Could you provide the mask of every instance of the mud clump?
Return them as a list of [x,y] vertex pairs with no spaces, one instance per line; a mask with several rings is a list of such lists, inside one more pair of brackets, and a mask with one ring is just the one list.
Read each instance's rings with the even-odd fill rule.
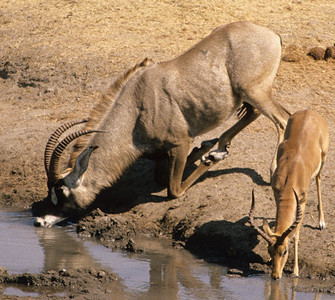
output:
[[109,248],[118,248],[134,252],[138,252],[142,250],[136,248],[132,238],[136,236],[135,229],[135,224],[130,220],[124,217],[117,215],[110,215],[103,212],[99,209],[96,209],[84,218],[80,220],[77,226],[76,230],[79,236],[84,237],[93,237],[97,239],[100,243]]
[[301,47],[298,46],[294,44],[290,44],[292,45],[288,45],[285,50],[283,57],[282,55],[282,60],[286,62],[296,62],[300,61],[301,57],[301,53],[302,51]]
[[314,47],[310,49],[307,55],[312,57],[315,60],[322,60],[335,59],[335,44],[334,46],[330,46],[325,49],[321,47]]
[[315,60],[322,60],[324,58],[325,54],[325,49],[321,47],[315,47],[311,48],[307,55],[312,57]]
[[335,59],[335,46],[329,46],[331,47],[327,47],[327,50],[326,48],[324,59],[326,60],[330,58]]
[[114,274],[104,269],[99,269],[87,268],[68,270],[63,269],[58,271],[49,271],[38,274],[27,273],[17,274],[9,274],[6,268],[0,268],[0,284],[11,284],[41,288],[46,287],[54,289],[54,291],[58,293],[60,292],[71,293],[70,297],[73,298],[82,294],[87,294],[89,290],[90,292],[97,293],[96,288],[99,287],[99,293],[107,294],[110,293],[109,285],[117,280],[117,276]]

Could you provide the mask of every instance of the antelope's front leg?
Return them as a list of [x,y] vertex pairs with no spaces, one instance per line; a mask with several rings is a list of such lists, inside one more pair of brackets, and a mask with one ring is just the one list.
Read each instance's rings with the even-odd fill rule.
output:
[[182,180],[184,171],[186,164],[188,151],[191,143],[185,143],[171,149],[168,153],[169,157],[169,175],[168,198],[177,198],[181,196],[185,191],[188,188],[182,187]]
[[176,198],[182,196],[185,191],[203,174],[219,161],[214,158],[213,160],[209,159],[209,163],[205,163],[201,162],[197,168],[182,182],[185,166],[187,161],[187,154],[191,143],[185,143],[174,148],[169,151],[170,161],[170,166],[169,183],[168,194],[169,198]]

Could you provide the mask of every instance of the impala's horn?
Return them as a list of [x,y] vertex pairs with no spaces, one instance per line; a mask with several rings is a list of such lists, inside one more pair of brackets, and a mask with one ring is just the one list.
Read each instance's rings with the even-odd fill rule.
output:
[[253,215],[255,206],[255,202],[254,189],[252,191],[252,203],[251,208],[249,214],[249,222],[258,233],[271,245],[274,244],[274,240],[263,230],[258,227],[254,222],[254,218]]

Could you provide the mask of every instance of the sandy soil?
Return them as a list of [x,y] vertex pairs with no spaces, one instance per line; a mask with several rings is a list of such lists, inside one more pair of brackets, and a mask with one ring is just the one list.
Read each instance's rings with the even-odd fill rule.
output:
[[[330,129],[330,151],[323,172],[322,190],[327,228],[323,232],[317,229],[317,201],[315,183],[311,184],[299,247],[301,277],[329,279],[335,276],[334,234],[335,230],[334,194],[334,147],[332,141],[334,137],[335,59],[314,61],[307,53],[311,47],[320,46],[324,48],[334,44],[335,1],[290,1],[286,0],[226,1],[143,1],[61,0],[49,2],[41,1],[5,0],[0,5],[0,206],[30,207],[33,202],[43,199],[47,193],[43,159],[44,146],[51,132],[62,123],[87,116],[113,78],[148,56],[156,61],[170,58],[187,49],[219,25],[239,20],[247,20],[270,27],[283,37],[283,57],[274,86],[274,97],[291,112],[306,108],[317,110],[327,119]],[[256,217],[268,217],[273,222],[275,215],[275,205],[269,181],[269,167],[276,142],[276,133],[273,125],[266,117],[261,117],[234,140],[227,159],[213,168],[180,198],[167,201],[166,190],[156,184],[153,177],[153,164],[147,160],[141,160],[103,197],[113,209],[111,215],[97,210],[78,223],[79,234],[97,236],[103,244],[111,246],[111,240],[118,240],[113,246],[126,247],[130,237],[141,234],[170,236],[176,245],[184,246],[204,259],[226,263],[233,269],[243,273],[268,272],[266,242],[256,235],[246,222],[251,200],[251,190],[255,188],[257,200]],[[204,139],[216,137],[235,122],[234,117],[225,126],[195,140],[195,147]],[[288,274],[292,269],[292,250],[286,268]]]

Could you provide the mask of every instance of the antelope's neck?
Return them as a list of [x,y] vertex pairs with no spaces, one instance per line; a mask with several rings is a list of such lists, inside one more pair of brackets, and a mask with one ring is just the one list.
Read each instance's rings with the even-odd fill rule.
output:
[[136,125],[136,107],[126,105],[126,99],[123,99],[125,103],[117,104],[113,107],[99,127],[98,130],[104,131],[101,133],[97,133],[91,140],[88,146],[99,146],[92,155],[87,170],[84,174],[82,185],[91,193],[97,194],[103,189],[109,187],[119,179],[126,169],[138,159],[143,153],[134,145],[133,136],[134,129]]

